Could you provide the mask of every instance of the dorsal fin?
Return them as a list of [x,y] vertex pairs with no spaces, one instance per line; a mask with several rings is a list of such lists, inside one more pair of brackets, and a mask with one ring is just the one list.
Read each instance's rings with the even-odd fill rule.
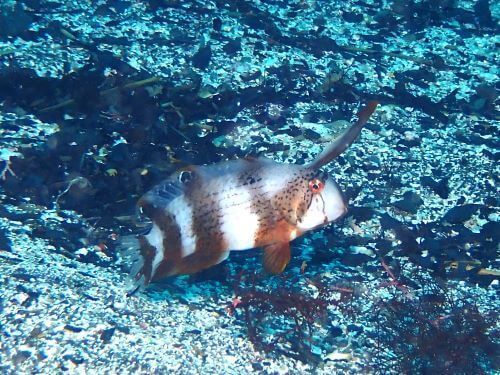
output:
[[363,127],[367,122],[372,114],[375,110],[378,104],[378,101],[371,101],[357,113],[358,119],[356,123],[355,123],[339,135],[331,144],[326,147],[314,161],[307,165],[308,168],[317,169],[329,163],[347,149],[359,135]]
[[165,207],[172,200],[183,193],[183,186],[181,182],[177,180],[172,180],[168,179],[170,180],[165,180],[155,186],[149,191],[141,197],[138,203],[141,207],[145,205],[152,204],[158,207]]

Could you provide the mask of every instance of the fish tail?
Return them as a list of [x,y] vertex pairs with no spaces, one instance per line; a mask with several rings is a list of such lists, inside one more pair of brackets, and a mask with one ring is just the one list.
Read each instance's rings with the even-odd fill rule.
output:
[[131,235],[121,237],[119,248],[120,264],[125,272],[128,272],[130,277],[127,287],[127,296],[132,296],[137,292],[144,289],[149,284],[151,277],[151,272],[154,255],[149,254],[141,243],[141,236]]

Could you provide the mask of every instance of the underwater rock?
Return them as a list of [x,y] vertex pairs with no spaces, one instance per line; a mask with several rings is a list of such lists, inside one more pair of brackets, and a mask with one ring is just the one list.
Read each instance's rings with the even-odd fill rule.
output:
[[222,22],[221,18],[217,17],[216,17],[212,19],[212,27],[214,31],[219,32],[221,31],[222,27]]
[[[84,363],[85,361],[83,358],[75,354],[66,354],[62,356],[63,359],[67,361],[71,361],[72,363],[76,365],[80,365]],[[64,365],[60,368],[63,370],[64,370]],[[66,367],[66,371],[68,371],[70,369]]]
[[7,230],[4,228],[0,228],[0,252],[3,251],[10,252],[11,250],[11,243],[10,239],[6,236]]
[[66,324],[64,327],[65,330],[72,332],[77,333],[81,332],[85,330],[85,328],[69,324]]
[[477,24],[480,28],[498,28],[498,24],[494,21],[491,13],[490,4],[490,0],[477,0],[474,5],[474,13]]
[[449,195],[450,192],[448,184],[449,178],[442,178],[442,179],[438,181],[434,180],[431,176],[423,176],[422,178],[421,176],[421,181],[422,185],[428,187],[435,193],[443,199],[447,199]]
[[234,55],[240,51],[242,47],[241,44],[241,39],[238,38],[238,39],[231,40],[224,45],[222,49],[223,49],[224,52],[230,55]]
[[358,23],[362,22],[364,18],[362,13],[361,13],[345,11],[343,12],[342,13],[342,18],[346,21],[352,23]]
[[409,213],[414,214],[418,211],[418,209],[423,203],[423,201],[421,197],[417,193],[409,191],[404,193],[403,198],[402,200],[394,202],[393,206],[401,210],[405,211]]
[[357,267],[362,265],[367,264],[374,259],[370,256],[365,254],[357,253],[359,254],[346,254],[341,257],[341,261],[343,265],[354,267]]
[[101,340],[106,344],[110,342],[114,334],[116,329],[115,327],[110,327],[112,328],[104,329],[102,332],[100,336]]
[[275,134],[286,134],[292,137],[296,137],[302,135],[302,132],[298,126],[292,125],[290,126],[285,128],[277,129],[275,132]]
[[303,132],[305,138],[311,140],[315,141],[321,138],[321,134],[320,134],[315,131],[311,129],[305,129]]
[[348,332],[355,332],[355,336],[361,332],[363,331],[363,327],[359,325],[351,324],[350,324],[346,326]]
[[478,204],[464,204],[466,205],[457,206],[452,208],[446,213],[442,219],[443,222],[451,224],[457,224],[462,223],[470,219],[480,208],[485,206]]
[[485,237],[484,238],[488,239],[492,239],[494,242],[498,243],[500,239],[500,222],[490,221],[483,225],[480,234]]
[[374,17],[375,22],[376,22],[378,27],[381,28],[387,29],[391,29],[391,30],[398,26],[399,23],[398,20],[391,11],[383,9],[378,12]]
[[343,331],[340,327],[336,326],[332,326],[329,331],[332,337],[338,337],[343,335]]
[[417,240],[417,234],[410,228],[388,214],[385,213],[380,216],[380,223],[383,229],[385,230],[389,229],[395,232],[396,236],[401,242],[401,247],[403,251],[407,254],[411,254],[420,253],[420,246]]
[[482,111],[487,112],[491,112],[495,110],[495,104],[497,100],[498,96],[498,88],[493,85],[482,84],[475,88],[476,92],[470,99],[470,107],[473,112],[480,112]]
[[287,144],[277,143],[273,144],[270,144],[266,146],[268,152],[275,153],[277,152],[290,150],[291,146]]
[[405,137],[398,142],[398,145],[403,145],[409,148],[416,147],[420,146],[421,142],[422,142],[420,138],[417,136],[409,132],[404,132],[409,134],[405,134]]
[[485,145],[489,147],[496,148],[500,148],[500,140],[495,138],[483,137],[480,135],[468,132],[467,133],[458,131],[454,136],[459,140],[467,144],[478,146],[479,145]]
[[13,7],[8,4],[0,4],[0,37],[14,37],[19,35],[28,30],[31,24],[34,20],[32,16],[25,11],[21,2],[15,2],[15,5]]
[[192,56],[191,63],[192,61],[193,66],[201,70],[205,70],[209,66],[212,56],[212,52],[211,47],[209,43],[207,43],[207,44],[199,48],[196,53]]
[[348,211],[350,215],[352,215],[356,220],[357,221],[365,221],[369,220],[374,216],[376,212],[375,209],[374,209],[370,207],[350,206]]
[[449,122],[448,116],[443,113],[445,109],[443,103],[432,101],[429,97],[420,95],[414,95],[408,91],[404,82],[397,82],[394,89],[389,87],[385,90],[394,97],[393,101],[400,105],[417,108],[441,122],[445,124]]

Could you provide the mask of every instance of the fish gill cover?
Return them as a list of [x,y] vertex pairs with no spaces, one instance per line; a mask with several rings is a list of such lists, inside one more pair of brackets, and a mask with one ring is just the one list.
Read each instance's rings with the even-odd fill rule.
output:
[[[60,372],[157,373],[413,373],[486,374],[498,371],[499,180],[498,33],[499,3],[485,0],[289,1],[108,1],[5,1],[0,4],[0,370],[4,373]],[[372,99],[381,104],[354,144],[324,169],[336,179],[349,200],[349,213],[342,221],[311,232],[291,243],[292,261],[279,277],[262,272],[260,250],[232,253],[226,262],[193,275],[169,278],[127,298],[127,277],[117,259],[119,238],[148,231],[149,223],[138,218],[135,205],[142,194],[182,167],[247,157],[265,157],[292,164],[307,164],[350,123],[359,106]]]

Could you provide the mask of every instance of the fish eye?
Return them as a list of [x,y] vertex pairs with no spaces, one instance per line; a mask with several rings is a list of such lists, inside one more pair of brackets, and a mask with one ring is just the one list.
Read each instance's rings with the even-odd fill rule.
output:
[[179,175],[179,177],[178,178],[181,183],[185,184],[190,182],[192,178],[192,172],[190,171],[182,171]]
[[324,188],[324,182],[317,178],[313,178],[315,179],[310,180],[308,185],[311,192],[315,194],[321,193],[321,192]]

